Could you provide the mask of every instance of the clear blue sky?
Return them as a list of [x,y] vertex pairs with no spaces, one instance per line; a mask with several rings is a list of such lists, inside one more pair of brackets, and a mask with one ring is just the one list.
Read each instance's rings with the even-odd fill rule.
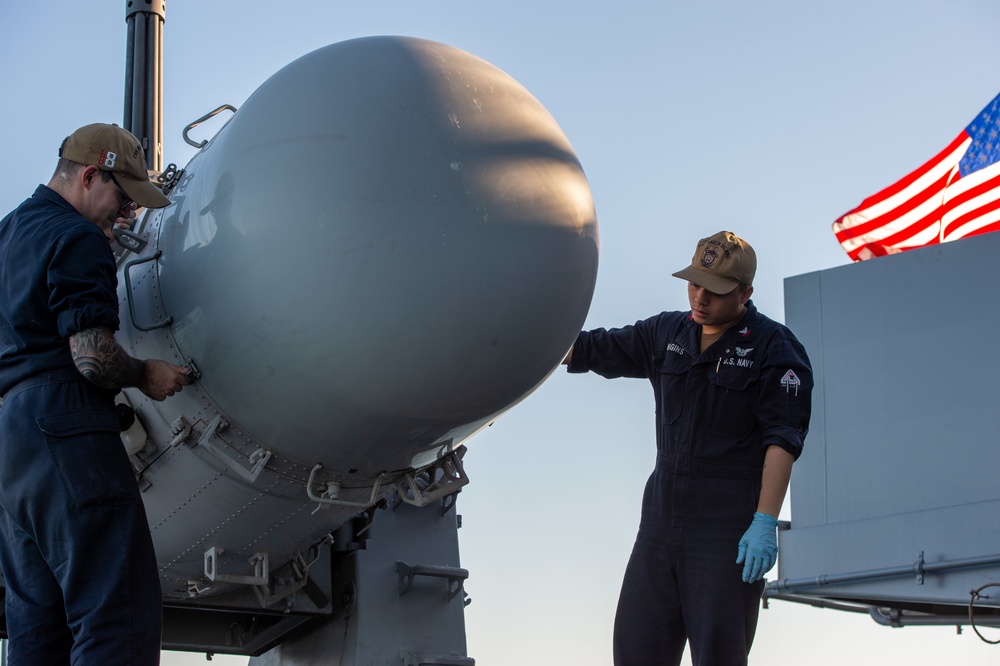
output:
[[[587,327],[623,325],[665,309],[686,309],[684,284],[669,275],[687,263],[698,238],[727,227],[753,242],[760,258],[754,300],[764,312],[783,320],[783,278],[847,263],[829,228],[834,218],[928,159],[954,137],[1000,89],[1000,6],[991,0],[846,0],[822,3],[791,0],[678,2],[672,0],[447,2],[439,0],[373,0],[365,2],[170,1],[165,32],[165,150],[166,160],[184,164],[193,152],[180,138],[182,126],[223,102],[239,106],[269,75],[293,59],[325,44],[365,35],[400,34],[442,41],[484,58],[516,78],[547,107],[568,135],[585,169],[596,201],[601,236],[601,266]],[[645,382],[556,373],[540,390],[470,442],[467,463],[472,482],[459,499],[463,564],[472,572],[466,588],[474,601],[466,611],[470,655],[482,666],[609,665],[611,626],[620,581],[637,525],[641,490],[654,458],[652,394]],[[49,177],[60,140],[79,125],[96,121],[121,122],[125,40],[124,1],[64,0],[57,2],[5,2],[0,10],[0,120],[5,144],[0,191],[0,209],[6,213]],[[776,602],[763,613],[750,663],[783,665],[998,663],[1000,650],[953,628],[882,629],[867,618]],[[165,655],[164,664],[202,663],[203,656]],[[219,656],[214,663],[245,663]]]

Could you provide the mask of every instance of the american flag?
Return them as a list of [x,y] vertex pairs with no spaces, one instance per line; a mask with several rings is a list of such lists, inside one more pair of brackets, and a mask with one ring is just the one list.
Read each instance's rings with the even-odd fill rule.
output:
[[1000,94],[946,147],[919,168],[894,184],[867,198],[857,207],[840,217],[833,225],[836,237],[853,260],[857,261],[1000,229]]

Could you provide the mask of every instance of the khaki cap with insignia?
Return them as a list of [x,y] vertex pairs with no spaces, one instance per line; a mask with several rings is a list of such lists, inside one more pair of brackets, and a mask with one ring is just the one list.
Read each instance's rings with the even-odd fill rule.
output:
[[674,276],[700,286],[713,293],[721,295],[730,293],[740,284],[752,285],[756,269],[756,255],[749,243],[729,231],[722,231],[699,241],[690,266],[672,274]]
[[114,124],[95,123],[82,127],[69,136],[63,143],[59,152],[59,157],[79,164],[95,165],[103,171],[113,173],[116,181],[124,192],[140,206],[148,208],[163,208],[171,203],[158,187],[151,182],[146,166],[144,152],[138,139],[128,131]]

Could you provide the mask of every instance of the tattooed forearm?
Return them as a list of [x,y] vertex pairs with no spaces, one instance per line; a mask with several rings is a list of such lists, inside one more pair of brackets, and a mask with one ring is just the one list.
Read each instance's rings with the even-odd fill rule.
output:
[[129,356],[114,339],[110,331],[102,328],[90,328],[71,335],[69,341],[71,353],[76,367],[83,376],[101,388],[110,389],[118,389],[124,386],[137,386],[142,382],[146,368],[142,362]]

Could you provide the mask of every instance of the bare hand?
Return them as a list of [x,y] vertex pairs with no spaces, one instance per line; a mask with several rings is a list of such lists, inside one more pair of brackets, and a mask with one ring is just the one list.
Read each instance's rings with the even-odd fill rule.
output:
[[132,230],[137,219],[136,214],[136,204],[132,203],[126,208],[121,209],[118,213],[124,213],[117,218],[114,225],[117,228],[128,230]]
[[143,380],[138,386],[139,390],[153,400],[160,401],[182,390],[182,387],[189,384],[186,374],[190,371],[187,367],[179,366],[157,359],[144,360],[145,372]]

